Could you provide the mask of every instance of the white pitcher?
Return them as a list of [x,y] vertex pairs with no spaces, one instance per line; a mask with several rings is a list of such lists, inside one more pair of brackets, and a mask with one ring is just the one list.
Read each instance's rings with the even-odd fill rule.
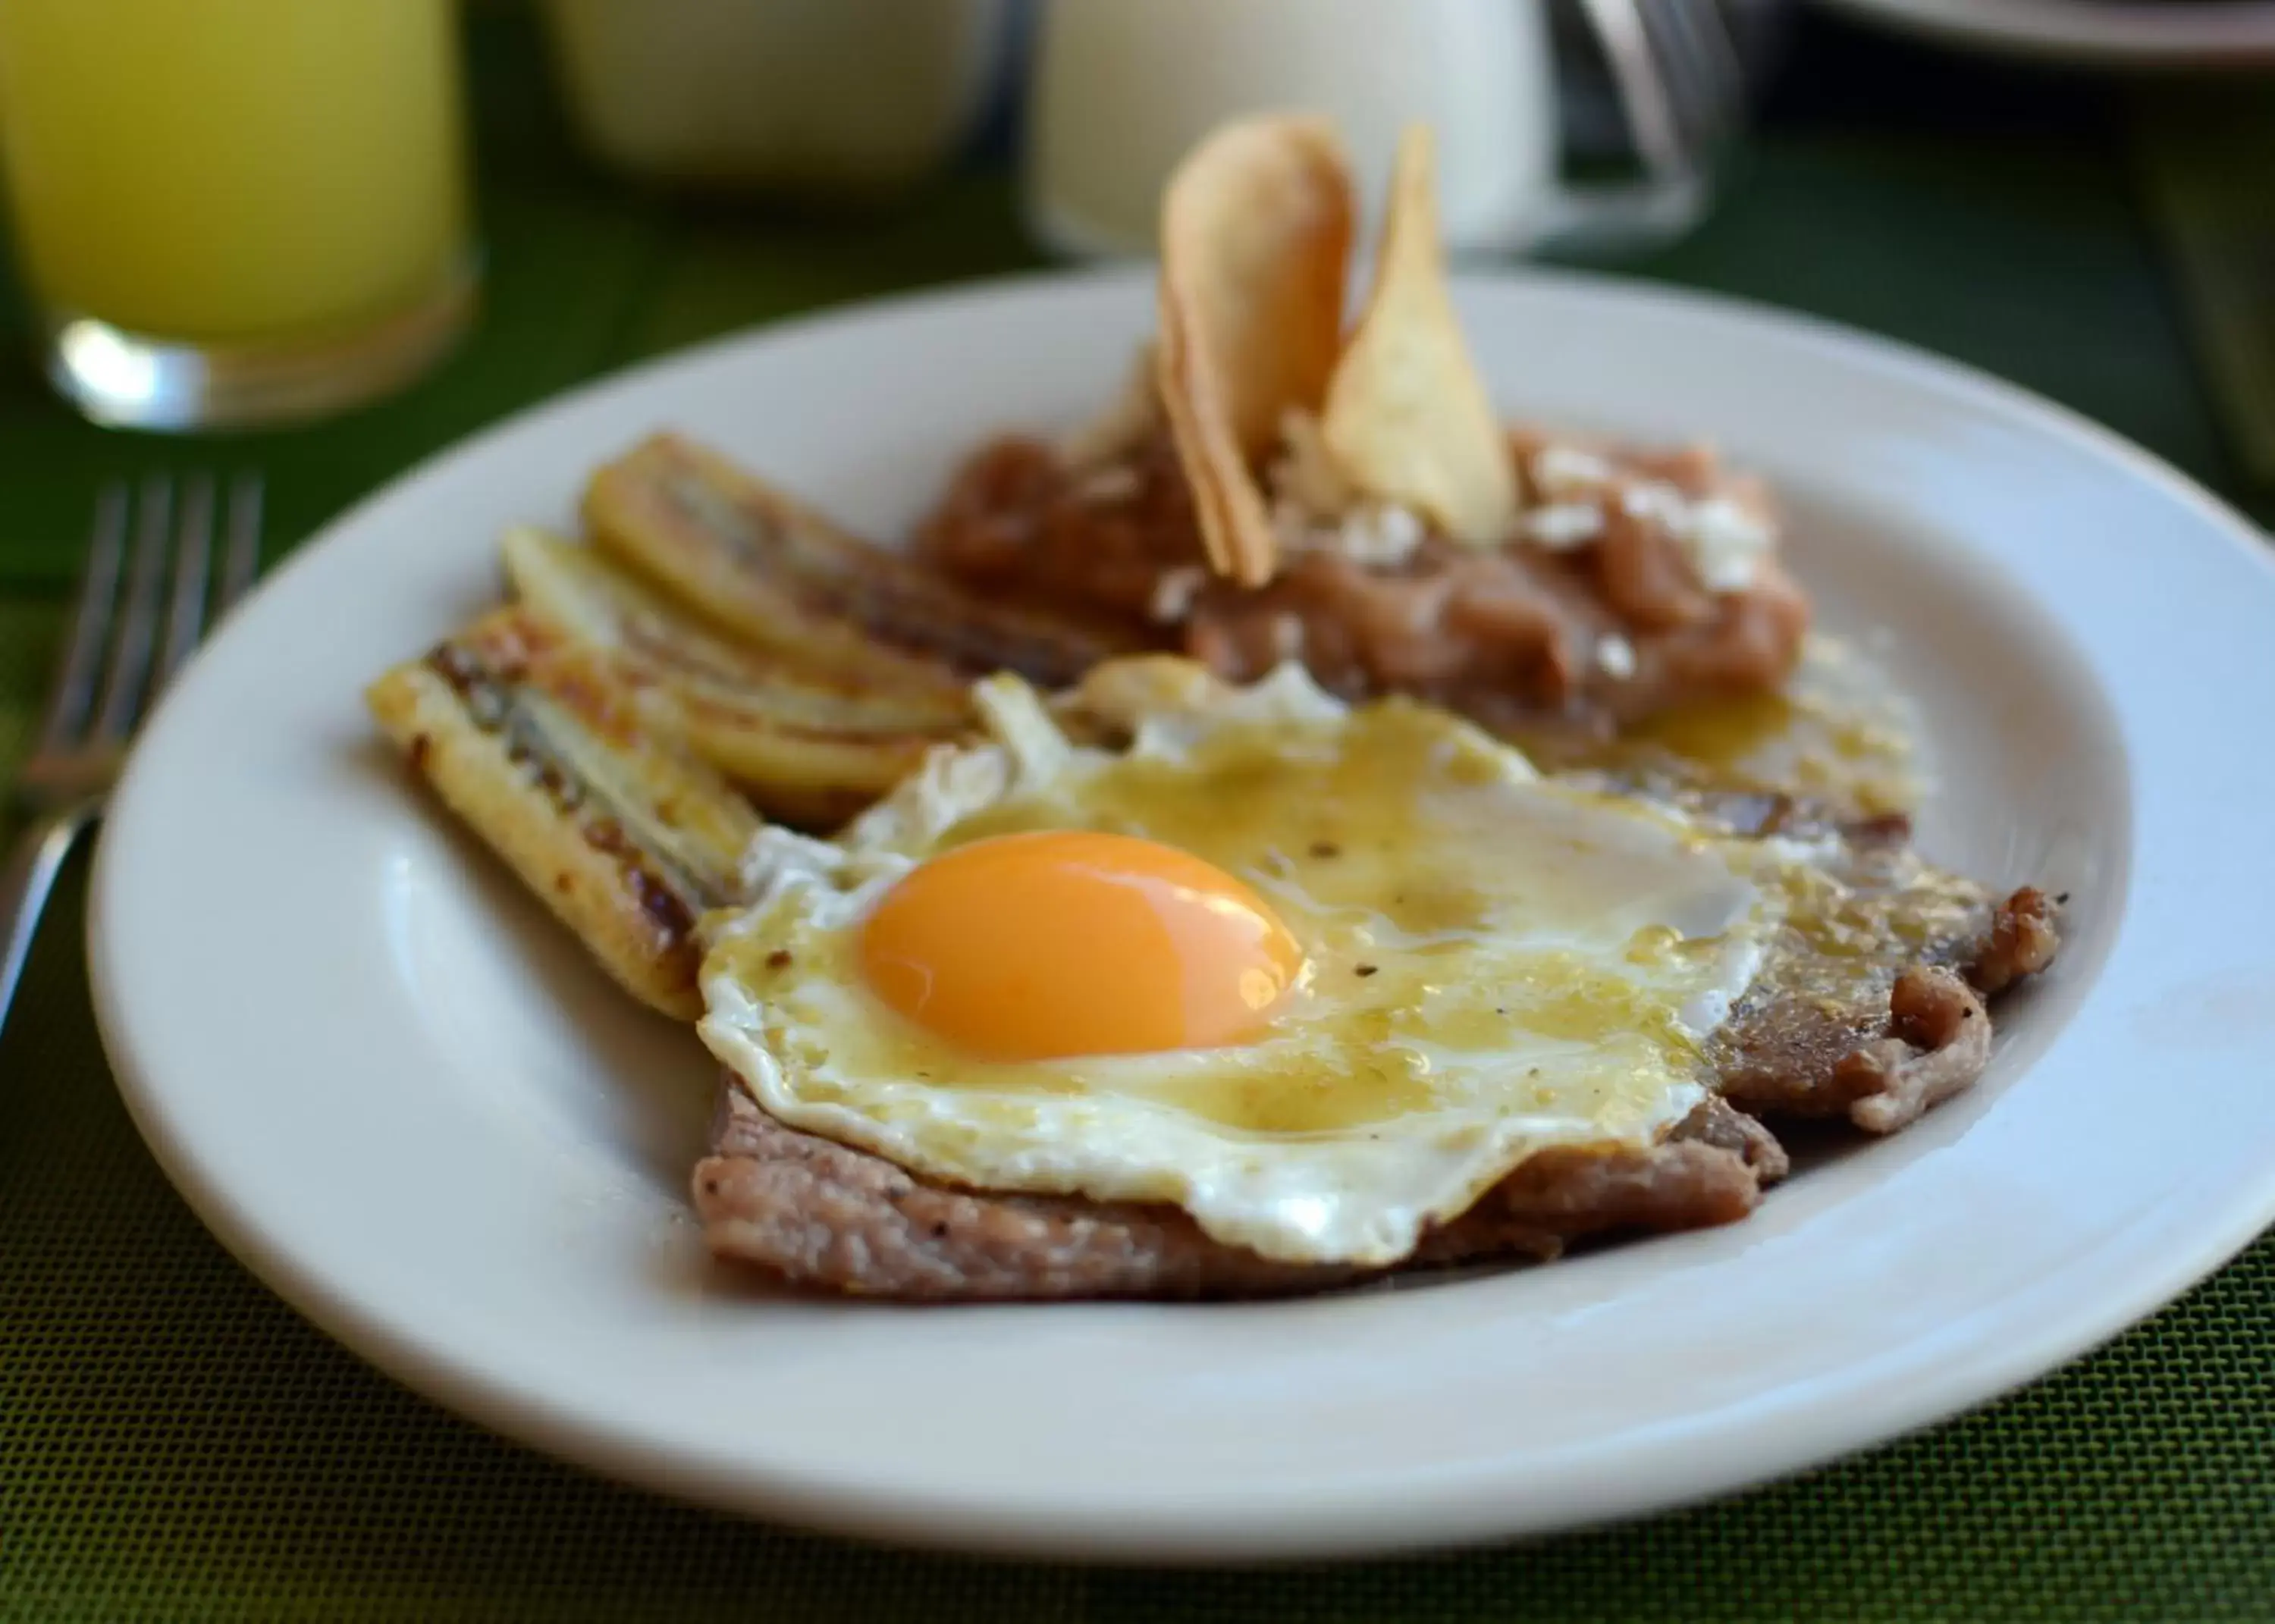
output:
[[1151,253],[1160,188],[1183,154],[1218,122],[1246,112],[1277,109],[1322,113],[1335,120],[1354,157],[1369,218],[1378,220],[1397,133],[1408,121],[1435,125],[1443,230],[1456,250],[1521,250],[1549,238],[1654,239],[1687,225],[1701,202],[1696,175],[1671,175],[1603,188],[1569,188],[1559,179],[1560,96],[1545,0],[1043,0],[1031,91],[1025,185],[1030,227],[1056,250],[1085,256]]

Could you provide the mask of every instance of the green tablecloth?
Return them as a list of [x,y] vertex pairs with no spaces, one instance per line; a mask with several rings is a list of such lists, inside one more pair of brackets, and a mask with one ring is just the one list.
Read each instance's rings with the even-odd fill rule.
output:
[[[599,1482],[496,1440],[395,1387],[302,1324],[221,1252],[164,1184],[118,1105],[95,1040],[79,955],[79,879],[60,900],[0,1047],[0,1620],[596,1618],[1228,1620],[2275,1619],[2275,1243],[2267,1243],[2113,1347],[1981,1414],[1797,1482],[1651,1523],[1501,1552],[1349,1567],[1239,1574],[1174,1574],[1016,1567],[884,1552],[721,1520]],[[1818,26],[1715,221],[1643,273],[1766,299],[1908,337],[1988,367],[2089,412],[2241,499],[2137,196],[2128,101],[1999,71],[1964,68]],[[570,155],[520,26],[493,21],[480,38],[491,307],[479,336],[442,375],[399,402],[318,430],[200,445],[120,440],[77,426],[19,370],[0,374],[0,763],[12,757],[43,675],[92,491],[103,476],[155,465],[258,465],[271,478],[276,535],[294,538],[413,459],[516,406],[642,354],[795,309],[1029,263],[1002,179],[983,171],[946,183],[905,214],[863,223],[682,211],[618,193]]]

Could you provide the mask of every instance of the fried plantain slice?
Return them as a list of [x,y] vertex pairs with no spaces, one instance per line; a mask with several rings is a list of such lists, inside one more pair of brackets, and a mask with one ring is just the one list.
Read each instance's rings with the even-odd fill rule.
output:
[[907,674],[896,668],[865,679],[805,666],[718,635],[588,547],[528,527],[510,531],[501,545],[508,574],[525,607],[584,642],[608,652],[646,721],[675,736],[744,788],[763,809],[790,820],[825,824],[850,815],[918,767],[927,748],[968,731],[972,714],[966,684],[942,676]]
[[738,899],[740,856],[760,826],[751,807],[705,764],[642,726],[635,705],[603,654],[584,648],[525,609],[505,608],[485,616],[430,652],[385,674],[366,691],[372,714],[455,814],[492,847],[628,991],[659,1011],[690,1021],[699,1015],[698,922],[704,912]]
[[1071,681],[1098,661],[1129,646],[1129,635],[981,599],[902,555],[867,544],[713,453],[676,435],[659,435],[595,473],[586,490],[584,516],[601,547],[703,616],[770,649],[844,673],[933,682],[1009,669],[1050,686]]
[[1285,412],[1320,408],[1339,351],[1344,284],[1355,215],[1354,191],[1346,160],[1330,125],[1321,119],[1274,114],[1224,125],[1186,156],[1164,191],[1160,234],[1158,389],[1190,487],[1212,567],[1247,585],[1267,582],[1276,563],[1276,544],[1253,466],[1276,442]]
[[1368,304],[1328,387],[1321,431],[1330,455],[1349,482],[1364,495],[1417,510],[1458,541],[1481,548],[1506,541],[1517,522],[1519,494],[1509,442],[1469,352],[1451,298],[1439,227],[1432,137],[1427,125],[1410,126],[1402,137],[1375,283]]

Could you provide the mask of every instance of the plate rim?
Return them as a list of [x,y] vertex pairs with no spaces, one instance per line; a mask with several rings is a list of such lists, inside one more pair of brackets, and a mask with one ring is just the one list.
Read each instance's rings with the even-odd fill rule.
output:
[[[213,1183],[171,1132],[155,1077],[128,1035],[130,995],[115,972],[108,923],[119,908],[108,829],[98,847],[87,912],[87,952],[98,1023],[129,1114],[171,1183],[231,1253],[303,1317],[386,1374],[461,1415],[542,1451],[682,1500],[921,1545],[1076,1559],[1224,1561],[1326,1554],[1356,1555],[1470,1543],[1511,1531],[1493,1512],[1484,1469],[1438,1475],[1434,1495],[1447,1507],[1427,1535],[1375,1528],[1345,1505],[1283,1509],[1277,1532],[1128,1519],[1117,1527],[1079,1514],[1027,1520],[934,1495],[792,1476],[760,1485],[748,1475],[659,1453],[609,1424],[496,1384],[360,1304],[252,1221],[228,1189]],[[2249,1243],[2275,1214],[2275,1177],[2233,1195],[2222,1222],[2199,1221],[2189,1245],[2165,1252],[2154,1282],[2049,1317],[2030,1338],[1907,1389],[1903,1401],[1858,1409],[1735,1472],[1702,1469],[1646,1499],[1611,1492],[1530,1532],[1548,1532],[1636,1514],[1780,1478],[1916,1431],[2007,1392],[2105,1341],[2196,1284]],[[2081,413],[1967,364],[1818,317],[1728,296],[1604,275],[1528,268],[1514,276],[1461,276],[1459,283],[1544,284],[1587,297],[1709,314],[1798,335],[1849,364],[1983,397],[2123,466],[2198,516],[2275,582],[2275,560],[2249,519],[2170,464]],[[478,460],[495,442],[614,390],[632,391],[685,365],[885,313],[1082,283],[1144,283],[1149,272],[1112,268],[979,279],[876,299],[848,302],[654,357],[526,406],[406,469],[329,522],[258,590],[264,594],[315,559],[332,540],[447,463]],[[154,733],[193,683],[186,679],[159,709]],[[140,804],[131,770],[120,799],[132,818]]]

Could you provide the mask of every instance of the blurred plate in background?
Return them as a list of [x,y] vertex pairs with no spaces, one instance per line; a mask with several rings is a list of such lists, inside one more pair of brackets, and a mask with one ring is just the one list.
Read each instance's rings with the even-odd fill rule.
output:
[[2232,67],[2275,64],[2275,4],[2255,0],[1818,0],[1820,4],[1847,13],[1987,50],[2113,65]]

